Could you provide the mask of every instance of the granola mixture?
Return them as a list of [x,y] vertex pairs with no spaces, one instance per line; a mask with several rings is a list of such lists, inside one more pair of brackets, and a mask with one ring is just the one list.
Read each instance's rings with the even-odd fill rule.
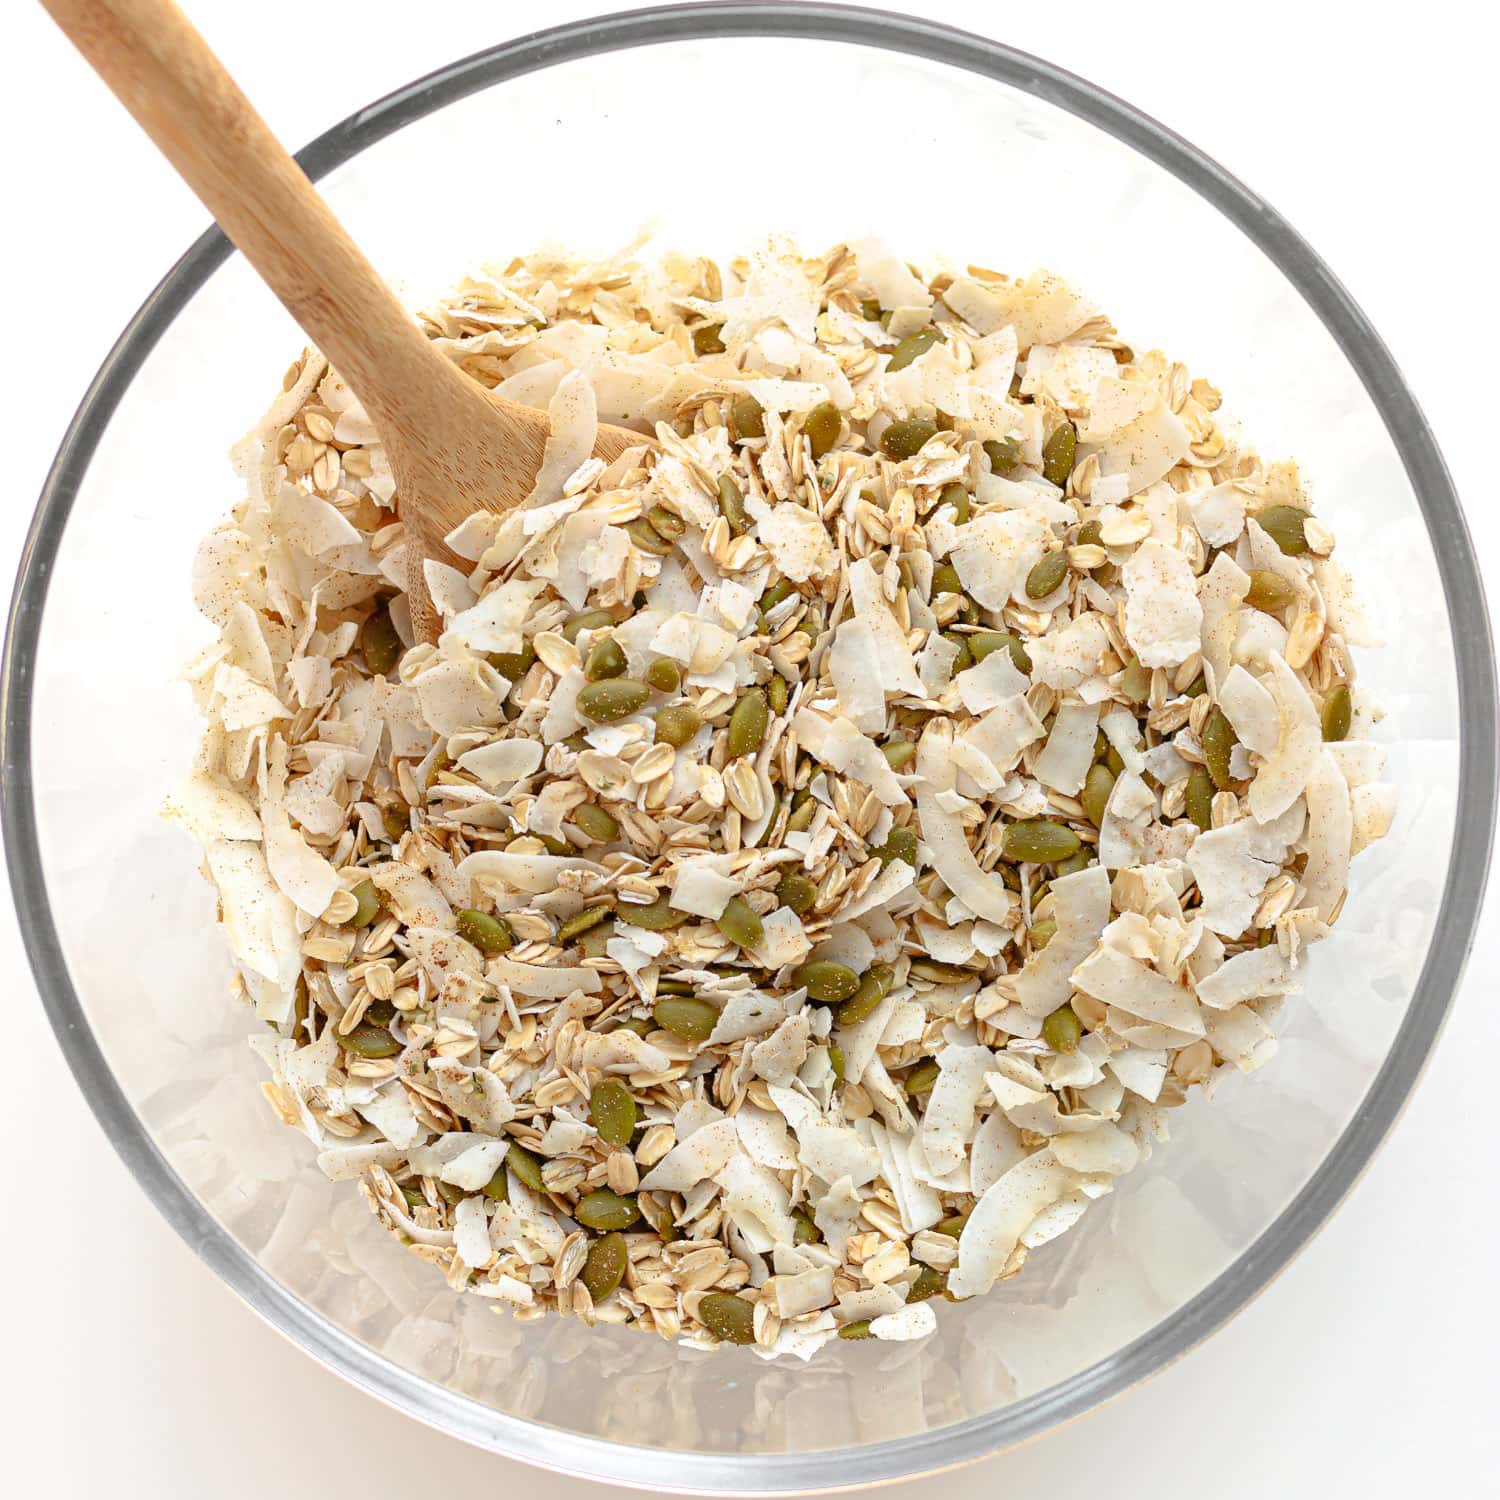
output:
[[[1017,280],[978,268],[923,277],[872,241],[809,258],[778,242],[731,266],[683,258],[586,264],[541,254],[465,281],[422,325],[473,379],[553,413],[547,461],[522,509],[467,521],[425,575],[446,627],[436,646],[411,640],[399,496],[372,424],[321,355],[306,352],[262,425],[236,450],[247,496],[200,549],[194,596],[221,634],[189,671],[208,729],[198,769],[169,811],[201,839],[242,992],[261,1020],[266,1100],[404,1243],[460,1288],[530,1319],[554,1313],[806,1357],[831,1337],[917,1338],[934,1328],[934,1299],[980,1296],[1144,1159],[1191,1088],[1267,1061],[1278,1012],[1343,901],[1350,856],[1387,830],[1395,808],[1348,648],[1374,642],[1294,466],[1257,459],[1205,383],[1159,353],[1136,354],[1083,296],[1047,272]],[[636,426],[656,438],[607,467],[590,457],[597,419]]]

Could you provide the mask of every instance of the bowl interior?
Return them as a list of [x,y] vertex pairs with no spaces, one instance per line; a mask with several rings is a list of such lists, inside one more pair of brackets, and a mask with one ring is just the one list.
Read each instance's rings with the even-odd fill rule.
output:
[[[156,1194],[230,1280],[316,1352],[386,1397],[460,1435],[524,1457],[655,1486],[809,1487],[884,1478],[984,1451],[1063,1417],[1152,1368],[1242,1301],[1268,1275],[1264,1236],[1315,1178],[1363,1107],[1388,1120],[1394,1101],[1365,1102],[1411,1010],[1443,910],[1460,784],[1460,675],[1433,535],[1374,400],[1318,316],[1269,256],[1200,193],[1116,137],[1070,113],[1055,77],[992,53],[1011,81],[853,41],[721,34],[560,60],[441,103],[334,169],[321,184],[356,238],[416,306],[478,262],[550,242],[608,252],[651,230],[651,247],[725,255],[784,231],[812,250],[872,231],[901,253],[1021,271],[1045,264],[1084,287],[1137,347],[1162,347],[1215,384],[1265,455],[1298,457],[1388,645],[1360,656],[1361,679],[1387,709],[1378,731],[1402,800],[1392,835],[1360,857],[1337,935],[1316,950],[1271,1067],[1173,1115],[1173,1141],[989,1298],[941,1308],[938,1335],[916,1345],[833,1344],[806,1366],[696,1353],[567,1320],[518,1325],[475,1298],[459,1298],[376,1227],[351,1187],[324,1182],[303,1139],[278,1124],[260,1098],[249,1016],[226,1003],[227,965],[193,847],[156,812],[191,758],[198,730],[186,689],[173,676],[212,633],[192,612],[187,581],[194,548],[238,494],[224,452],[273,397],[302,337],[237,256],[218,266],[168,323],[104,425],[59,543],[35,658],[31,749],[42,902],[50,905],[72,993],[131,1112],[126,1143]],[[1420,1052],[1448,998],[1428,981]],[[726,123],[708,104],[722,86],[742,101]]]

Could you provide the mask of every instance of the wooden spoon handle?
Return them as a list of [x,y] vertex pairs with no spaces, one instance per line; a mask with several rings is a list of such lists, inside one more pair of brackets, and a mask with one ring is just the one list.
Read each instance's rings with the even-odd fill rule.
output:
[[198,34],[172,0],[41,0],[45,8],[166,156],[299,324],[347,380],[378,426],[432,436],[469,413],[483,421],[477,405],[491,407],[483,393],[431,345]]

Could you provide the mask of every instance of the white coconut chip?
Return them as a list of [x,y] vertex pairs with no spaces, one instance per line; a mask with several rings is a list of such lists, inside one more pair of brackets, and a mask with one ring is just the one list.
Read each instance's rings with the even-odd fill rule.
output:
[[1196,579],[1185,556],[1175,548],[1149,537],[1138,546],[1120,571],[1126,595],[1124,635],[1141,663],[1149,667],[1177,666],[1199,649],[1204,613],[1198,599]]
[[1240,741],[1247,749],[1266,757],[1273,754],[1280,743],[1281,731],[1277,702],[1270,691],[1253,677],[1241,665],[1235,664],[1219,686],[1218,702]]
[[1243,1072],[1250,1072],[1266,1063],[1278,1048],[1271,1030],[1249,1005],[1239,1005],[1225,1011],[1211,1011],[1204,1017],[1207,1024],[1207,1039],[1217,1054]]
[[801,1165],[829,1184],[846,1178],[857,1188],[874,1179],[879,1167],[878,1153],[859,1138],[852,1129],[824,1121],[813,1101],[792,1089],[769,1085],[768,1093],[797,1137]]
[[[743,888],[743,882],[721,873],[732,861],[733,856],[717,855],[703,855],[682,860],[672,870],[670,904],[674,909],[713,920],[721,916],[730,899],[738,895]],[[628,908],[620,912],[621,920],[629,921]]]
[[1093,750],[1097,732],[1098,705],[1064,704],[1057,709],[1046,745],[1032,763],[1033,774],[1045,785],[1070,796],[1081,790],[1093,761]]
[[1263,825],[1282,815],[1301,796],[1322,753],[1323,742],[1319,714],[1304,685],[1283,658],[1272,657],[1268,692],[1275,701],[1279,729],[1277,746],[1268,753],[1249,790],[1249,807],[1254,818]]
[[1034,681],[1062,690],[1074,689],[1097,671],[1100,657],[1109,643],[1103,624],[1096,614],[1083,615],[1064,626],[1028,642],[1027,647],[1032,663],[1032,677]]
[[1125,478],[1130,495],[1138,494],[1162,478],[1190,452],[1192,435],[1162,398],[1156,396],[1132,419],[1114,430],[1102,444],[1085,446],[1083,455],[1097,454],[1100,474],[1106,477],[1119,475]]
[[702,1126],[672,1148],[641,1180],[641,1188],[646,1191],[685,1192],[702,1182],[718,1177],[741,1148],[738,1129],[733,1118],[724,1118]]
[[1203,1034],[1204,1025],[1194,994],[1114,947],[1102,946],[1074,970],[1072,980],[1075,987],[1090,996],[1140,1018],[1195,1037]]
[[984,1046],[951,1044],[936,1054],[939,1072],[924,1110],[920,1131],[922,1149],[931,1172],[941,1175],[954,1171],[964,1162],[968,1143],[974,1129],[975,1112],[986,1086],[985,1079],[994,1062],[994,1054]]
[[[1241,606],[1250,586],[1249,575],[1239,568],[1227,552],[1220,552],[1199,585],[1198,596],[1202,612],[1201,645],[1206,681],[1211,692],[1217,694],[1231,667]],[[1270,619],[1261,611],[1243,611],[1244,617]]]
[[965,591],[984,608],[999,610],[1012,601],[1024,602],[1024,580],[1042,556],[1053,534],[1048,523],[1022,510],[984,514],[957,528],[957,540],[950,557]]
[[543,756],[543,747],[535,741],[522,739],[506,739],[479,746],[460,755],[457,760],[458,767],[472,774],[487,787],[511,786],[520,779],[529,776],[540,767]]
[[951,742],[945,733],[946,723],[934,720],[925,731],[918,747],[917,773],[921,780],[917,789],[917,802],[922,838],[934,869],[953,894],[976,916],[1004,925],[1007,921],[1014,901],[998,874],[983,872],[970,846],[960,817],[939,804],[939,794],[953,789],[955,770],[946,751]]
[[1196,986],[1198,998],[1202,1005],[1218,1010],[1225,1010],[1238,1003],[1275,994],[1286,994],[1298,988],[1295,962],[1274,945],[1251,949],[1226,960],[1211,973],[1199,979]]
[[[604,868],[586,859],[542,854],[516,854],[501,850],[485,850],[468,855],[455,867],[459,880],[492,883],[508,890],[532,893],[548,892],[557,889],[559,874],[572,871],[605,874]],[[627,909],[622,908],[622,918]]]
[[[756,521],[758,539],[771,555],[780,571],[787,577],[798,582],[827,576],[838,571],[838,555],[821,520],[815,513],[789,501],[783,501],[772,506],[752,495],[746,497],[746,509]],[[768,433],[775,414],[768,413]]]
[[1046,946],[1034,952],[1013,981],[1018,1002],[1028,1014],[1044,1018],[1066,1001],[1072,989],[1070,977],[1074,968],[1093,952],[1110,918],[1110,882],[1104,867],[1096,865],[1052,881],[1053,916],[1058,928]]
[[1202,541],[1209,547],[1225,547],[1231,545],[1244,529],[1245,511],[1244,495],[1229,481],[1207,488],[1188,491],[1182,497]]
[[898,1311],[875,1317],[870,1321],[869,1330],[872,1336],[883,1341],[908,1341],[927,1337],[936,1330],[936,1315],[927,1301],[905,1305]]
[[883,309],[892,309],[907,307],[931,308],[933,299],[926,287],[901,260],[884,247],[874,236],[848,242],[855,259],[858,280],[871,291]]
[[1211,930],[1225,937],[1238,937],[1250,923],[1267,881],[1276,873],[1289,845],[1300,835],[1304,816],[1299,803],[1278,819],[1262,828],[1249,818],[1197,835],[1186,858],[1200,892],[1199,916]]
[[790,1213],[788,1192],[773,1173],[751,1161],[748,1156],[736,1153],[715,1176],[723,1190],[722,1203],[726,1214],[754,1251],[768,1254],[776,1244],[792,1244],[797,1226]]
[[747,1104],[733,1117],[742,1148],[757,1164],[779,1171],[796,1171],[799,1164],[795,1145],[785,1122],[780,1116]]
[[1322,921],[1329,921],[1346,888],[1354,833],[1353,813],[1349,789],[1332,755],[1324,748],[1318,755],[1306,784],[1307,827],[1306,832],[1307,863],[1302,878],[1302,904],[1315,910]]
[[804,996],[798,990],[785,995],[774,995],[752,988],[729,993],[715,1026],[705,1045],[709,1046],[724,1045],[771,1032],[802,1004]]
[[959,1237],[958,1262],[949,1274],[948,1289],[953,1296],[963,1298],[985,1294],[1001,1275],[1024,1234],[1040,1213],[1076,1186],[1076,1174],[1059,1162],[1051,1148],[1046,1146],[1011,1167],[987,1189],[971,1213]]
[[1027,679],[1015,666],[1007,650],[991,651],[979,664],[955,674],[952,681],[965,708],[973,715],[980,715],[1002,703],[1024,695],[1030,687]]
[[847,719],[828,717],[811,709],[801,709],[795,714],[794,727],[803,747],[833,769],[869,786],[886,806],[906,805],[910,800],[878,746]]

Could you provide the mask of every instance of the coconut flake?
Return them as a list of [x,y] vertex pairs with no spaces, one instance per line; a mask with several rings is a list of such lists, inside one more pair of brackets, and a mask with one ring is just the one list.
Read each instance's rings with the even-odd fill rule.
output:
[[917,805],[923,840],[938,876],[974,915],[1005,925],[1012,907],[1012,897],[998,876],[981,870],[959,817],[939,804],[938,795],[953,788],[955,771],[945,749],[951,744],[944,721],[933,720],[925,731],[918,747],[917,772],[922,781],[917,790]]
[[1254,678],[1239,664],[1232,667],[1219,688],[1218,700],[1238,739],[1247,749],[1264,756],[1274,753],[1280,742],[1281,730],[1277,702],[1269,690]]
[[1142,541],[1122,568],[1121,579],[1126,592],[1125,635],[1141,664],[1150,667],[1176,666],[1199,649],[1203,615],[1191,566],[1180,551],[1153,538]]
[[1303,876],[1302,904],[1316,910],[1321,921],[1330,921],[1346,887],[1354,830],[1353,813],[1349,789],[1332,755],[1325,749],[1319,753],[1306,784],[1307,823],[1306,842],[1308,857]]
[[987,1189],[971,1213],[959,1238],[958,1263],[949,1273],[948,1288],[953,1297],[965,1298],[985,1294],[1003,1273],[1023,1234],[1039,1214],[1073,1188],[1077,1175],[1060,1163],[1050,1147],[1044,1147],[1011,1167]]
[[717,1179],[741,1148],[737,1126],[732,1118],[724,1118],[701,1127],[676,1145],[641,1180],[641,1189],[648,1191],[685,1192],[708,1179]]
[[929,1097],[922,1119],[920,1138],[929,1169],[940,1175],[953,1171],[964,1162],[968,1141],[973,1132],[975,1111],[985,1087],[985,1078],[994,1061],[994,1054],[987,1047],[952,1044],[935,1055],[940,1071]]
[[1202,1005],[1222,1011],[1240,1002],[1275,994],[1285,994],[1297,988],[1294,961],[1274,945],[1249,950],[1228,959],[1210,974],[1197,980],[1197,996]]
[[1265,824],[1284,813],[1300,797],[1321,756],[1323,743],[1319,715],[1305,687],[1283,658],[1273,657],[1270,663],[1271,670],[1269,692],[1275,703],[1279,728],[1277,745],[1268,755],[1250,787],[1249,806],[1255,821]]
[[1032,954],[1014,981],[1017,1000],[1029,1015],[1044,1017],[1064,1003],[1071,992],[1071,973],[1092,953],[1110,918],[1110,883],[1106,869],[1097,865],[1054,880],[1051,886],[1056,933],[1044,947]]
[[1046,745],[1032,763],[1032,772],[1043,784],[1067,795],[1075,795],[1082,789],[1092,762],[1097,729],[1098,705],[1064,704],[1058,708]]
[[1076,988],[1097,999],[1140,1018],[1194,1036],[1203,1035],[1203,1021],[1192,992],[1174,983],[1144,964],[1113,947],[1102,946],[1073,971],[1072,982]]
[[982,607],[998,610],[1013,601],[1025,603],[1024,586],[1027,575],[1041,558],[1052,535],[1049,524],[1025,511],[1010,511],[984,514],[957,528],[958,541],[952,550],[952,561],[965,591]]
[[1027,679],[1015,666],[1007,650],[995,650],[976,665],[958,673],[952,680],[964,706],[971,714],[980,715],[1004,702],[1025,694],[1029,686]]
[[1075,688],[1098,670],[1099,658],[1108,645],[1108,638],[1100,618],[1090,613],[1027,643],[1034,681],[1062,690]]

